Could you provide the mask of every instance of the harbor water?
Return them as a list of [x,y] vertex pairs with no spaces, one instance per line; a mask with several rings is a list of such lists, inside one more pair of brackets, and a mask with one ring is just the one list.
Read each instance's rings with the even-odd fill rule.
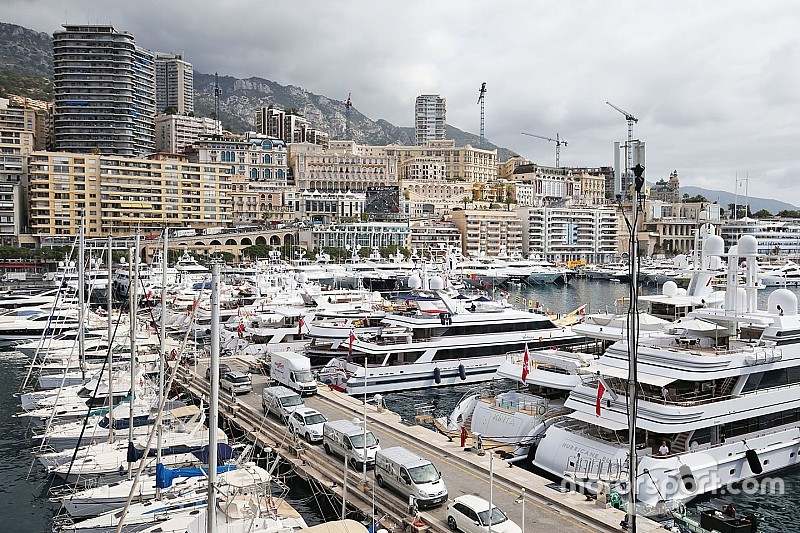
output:
[[[36,445],[25,429],[12,415],[19,410],[19,401],[15,394],[25,376],[27,362],[23,356],[11,351],[0,352],[0,509],[3,513],[4,522],[0,529],[3,533],[44,533],[52,530],[52,516],[58,509],[48,499],[49,482],[37,465],[31,467],[33,459],[30,450]],[[566,286],[510,286],[494,293],[495,297],[503,297],[517,307],[529,307],[538,305],[554,313],[566,313],[586,304],[586,313],[601,310],[615,311],[614,302],[620,302],[619,313],[628,302],[628,286],[623,283],[574,279]],[[745,514],[754,510],[761,518],[760,531],[771,532],[788,531],[786,525],[796,522],[794,517],[800,510],[800,505],[795,495],[800,488],[800,469],[781,473],[785,490],[783,494],[746,494],[724,495],[725,499],[734,503],[739,513]],[[410,393],[397,392],[386,396],[387,406],[409,420],[413,420],[417,407],[432,408],[435,416],[446,416],[458,401],[471,387],[458,386]],[[321,502],[307,484],[291,479],[288,483],[292,490],[288,499],[312,525],[323,521],[330,512],[329,502]],[[765,289],[758,292],[758,309],[764,309],[771,289]],[[642,288],[642,294],[652,294],[660,290],[656,285]]]

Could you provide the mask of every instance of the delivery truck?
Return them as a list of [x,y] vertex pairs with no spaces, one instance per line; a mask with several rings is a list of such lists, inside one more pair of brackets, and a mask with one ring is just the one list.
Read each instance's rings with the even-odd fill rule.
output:
[[314,395],[317,391],[317,384],[311,372],[310,359],[303,355],[288,351],[272,352],[270,356],[270,372],[271,378],[279,383],[296,391],[302,396],[307,395]]

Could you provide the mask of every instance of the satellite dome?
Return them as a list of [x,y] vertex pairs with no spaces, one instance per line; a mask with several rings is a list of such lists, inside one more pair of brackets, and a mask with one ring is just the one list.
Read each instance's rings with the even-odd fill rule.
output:
[[58,266],[62,268],[65,267],[65,262],[63,261],[59,261]]
[[677,268],[686,268],[688,265],[688,260],[687,256],[683,254],[678,254],[680,255],[676,255],[673,259],[673,265]]
[[665,282],[662,288],[662,294],[666,296],[671,297],[676,296],[678,287],[675,282],[670,280]]
[[430,289],[435,290],[442,290],[444,287],[444,281],[441,277],[437,276],[430,278]]
[[412,274],[408,279],[408,285],[410,289],[418,289],[422,286],[422,282],[420,276],[417,274]]
[[754,236],[750,235],[743,235],[738,241],[737,245],[740,256],[753,257],[758,254],[758,241]]
[[300,273],[297,278],[300,283],[306,283],[308,280],[308,278],[306,274],[304,273]]
[[75,263],[74,261],[70,261],[69,263],[69,267],[75,267]]
[[687,290],[686,289],[681,287],[682,288],[678,288],[677,291],[676,295],[679,296],[684,296],[687,294]]
[[777,289],[769,296],[767,305],[769,313],[778,315],[782,314],[787,315],[796,315],[798,302],[797,297],[793,292],[788,289]]
[[729,248],[728,253],[728,255],[731,256],[736,256],[739,254],[738,249],[738,245],[733,245]]
[[741,287],[737,287],[734,291],[729,290],[725,292],[725,298],[724,303],[726,309],[731,310],[735,309],[739,310],[743,310],[746,308],[747,296],[745,289]]
[[706,255],[716,256],[720,256],[724,254],[724,241],[721,236],[713,235],[706,238],[703,244],[703,249]]
[[720,257],[718,256],[713,256],[709,258],[709,265],[712,270],[717,270],[721,268],[722,266],[722,261]]

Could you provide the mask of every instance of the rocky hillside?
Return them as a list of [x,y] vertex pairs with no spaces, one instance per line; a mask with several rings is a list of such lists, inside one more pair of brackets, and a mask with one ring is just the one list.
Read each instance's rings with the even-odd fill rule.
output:
[[[224,126],[231,131],[240,132],[254,129],[254,115],[258,108],[271,105],[285,109],[295,109],[316,128],[329,132],[332,138],[344,138],[346,127],[345,105],[342,101],[315,94],[296,86],[285,86],[272,81],[256,77],[241,79],[222,75],[219,80],[221,90],[220,113]],[[7,92],[22,94],[41,99],[52,98],[52,36],[12,24],[0,23],[0,87]],[[352,107],[351,112],[351,133],[354,140],[362,144],[384,145],[394,143],[404,145],[413,144],[413,127],[399,127],[383,119],[373,120]],[[195,72],[195,110],[198,115],[210,117],[214,107],[214,75]],[[458,146],[469,144],[478,147],[479,137],[448,125],[447,138],[455,139]],[[499,160],[504,160],[514,154],[510,151],[487,142],[486,149],[498,149]]]

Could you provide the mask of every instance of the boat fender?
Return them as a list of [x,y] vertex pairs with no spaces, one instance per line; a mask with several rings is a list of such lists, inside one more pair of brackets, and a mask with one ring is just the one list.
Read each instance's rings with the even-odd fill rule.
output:
[[458,373],[461,380],[466,380],[466,371],[465,367],[461,362],[458,367]]
[[441,383],[441,371],[439,367],[435,367],[434,370],[434,380],[437,385]]
[[543,416],[545,414],[546,410],[545,406],[543,405],[539,405],[537,408],[537,412],[539,416]]
[[745,453],[746,458],[749,466],[753,474],[759,475],[763,472],[763,468],[760,460],[756,451],[751,449],[747,449]]
[[690,465],[682,464],[679,469],[680,474],[682,483],[685,489],[690,493],[694,493],[697,489],[697,485],[692,471]]

